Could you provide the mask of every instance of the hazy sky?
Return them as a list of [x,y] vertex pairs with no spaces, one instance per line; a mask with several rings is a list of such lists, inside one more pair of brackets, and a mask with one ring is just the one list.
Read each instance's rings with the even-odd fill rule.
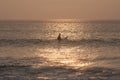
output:
[[101,20],[112,19],[117,20],[119,19],[120,21],[120,0],[0,0],[0,20],[33,20],[50,19],[82,19],[95,20],[93,19]]

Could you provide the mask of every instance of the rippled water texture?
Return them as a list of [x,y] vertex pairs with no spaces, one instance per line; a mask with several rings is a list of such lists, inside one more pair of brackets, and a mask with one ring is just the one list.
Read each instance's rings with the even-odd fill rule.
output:
[[[72,23],[62,22],[56,22],[52,23],[48,22],[0,22],[0,80],[119,80],[120,78],[120,26],[120,22],[76,22]],[[59,33],[63,34],[62,35],[62,39],[61,41],[57,41],[56,39]],[[67,35],[69,39],[64,39]]]

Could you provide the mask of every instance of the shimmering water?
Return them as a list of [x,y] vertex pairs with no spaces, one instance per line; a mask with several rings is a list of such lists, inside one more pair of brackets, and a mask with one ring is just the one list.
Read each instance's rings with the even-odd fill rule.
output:
[[[108,21],[104,22],[70,22],[51,22],[53,23],[47,22],[0,22],[0,80],[47,80],[45,79],[52,80],[118,80],[120,79],[119,74],[120,76],[120,22],[110,21],[111,22]],[[62,35],[63,40],[61,41],[57,41],[56,39],[59,33],[63,34]],[[68,35],[68,39],[63,39]]]

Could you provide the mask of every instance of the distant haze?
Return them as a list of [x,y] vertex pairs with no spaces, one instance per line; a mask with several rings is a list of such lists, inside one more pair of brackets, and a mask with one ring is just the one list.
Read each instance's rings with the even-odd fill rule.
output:
[[51,19],[75,19],[92,20],[120,20],[120,0],[0,0],[0,20],[34,20]]

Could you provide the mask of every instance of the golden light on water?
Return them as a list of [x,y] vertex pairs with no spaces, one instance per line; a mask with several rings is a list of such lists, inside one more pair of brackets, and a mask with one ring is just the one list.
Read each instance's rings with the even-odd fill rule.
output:
[[[35,54],[38,57],[46,59],[46,63],[45,61],[44,64],[37,64],[32,67],[37,68],[41,66],[64,66],[74,68],[89,67],[94,63],[89,61],[89,58],[93,58],[93,59],[97,56],[93,55],[95,56],[92,55],[88,52],[86,51],[90,51],[88,49],[84,47],[79,45],[80,46],[73,46],[76,44],[68,43],[66,45],[66,41],[65,43],[60,43],[54,40],[49,44],[48,42],[47,47],[41,48],[37,48]],[[50,27],[46,27],[45,30],[49,30],[56,31],[56,32],[52,34],[48,34],[49,37],[49,35],[55,39],[56,39],[57,35],[60,33],[62,34],[62,38],[66,37],[67,35],[69,40],[72,40],[70,39],[75,40],[73,39],[77,40],[77,39],[79,40],[80,38],[84,39],[86,37],[90,37],[90,35],[84,33],[89,29],[86,25],[85,25],[81,23],[82,24],[76,23],[59,23],[55,22],[57,23],[46,23],[45,26],[49,26]],[[50,26],[51,24],[52,26],[52,27]],[[77,33],[78,32],[80,33]]]
[[44,80],[49,79],[49,77],[43,76],[39,76],[36,78],[41,79],[46,79]]
[[[68,36],[69,40],[73,40],[73,39],[77,40],[78,39],[82,39],[86,38],[91,37],[90,34],[88,34],[85,32],[89,30],[89,27],[88,29],[87,25],[80,23],[81,24],[77,23],[72,23],[66,22],[64,23],[58,22],[54,23],[45,23],[44,25],[44,29],[49,32],[45,34],[46,38],[47,36],[51,36],[50,39],[56,39],[56,37],[57,37],[59,33],[61,33],[63,38],[67,36]],[[53,33],[51,32],[48,31],[53,31]],[[38,36],[39,38],[39,35]]]
[[[90,65],[94,63],[87,61],[89,62],[81,61],[79,60],[81,59],[85,59],[85,56],[81,54],[76,53],[75,51],[77,51],[77,48],[76,47],[74,48],[75,47],[71,48],[64,47],[62,48],[54,48],[40,49],[38,47],[36,54],[36,56],[45,58],[48,62],[49,60],[48,65],[46,62],[45,65],[52,66],[64,66],[74,68],[78,68],[90,66]],[[37,65],[33,67],[36,68],[41,66],[41,64],[39,65],[40,64],[35,64]],[[81,49],[81,50],[78,51],[81,52],[81,53],[85,51]]]

